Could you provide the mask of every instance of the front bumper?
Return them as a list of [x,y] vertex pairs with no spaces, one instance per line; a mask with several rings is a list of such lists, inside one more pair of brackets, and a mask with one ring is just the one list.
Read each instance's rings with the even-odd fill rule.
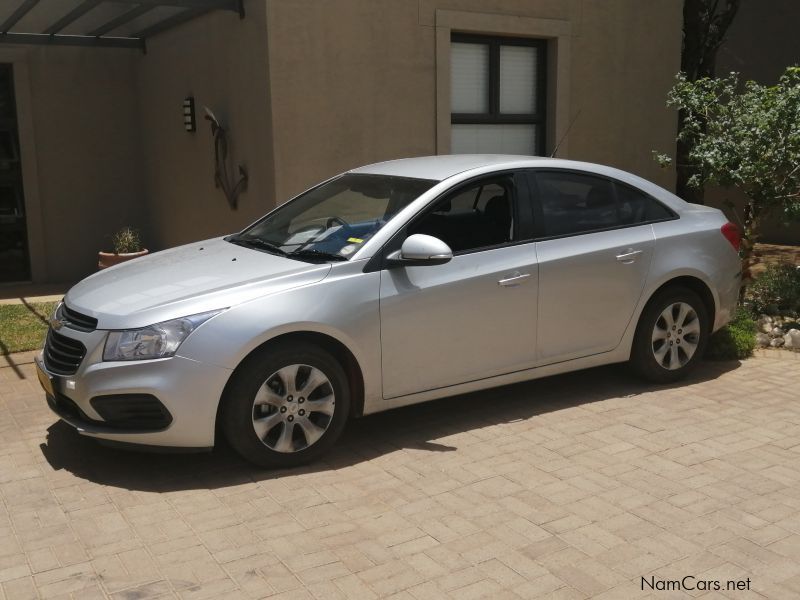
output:
[[[164,359],[137,361],[104,362],[98,359],[97,353],[90,350],[75,375],[59,375],[47,370],[41,354],[36,358],[37,370],[50,407],[57,415],[83,435],[119,443],[178,448],[208,448],[213,446],[218,402],[232,370],[179,356]],[[103,406],[113,406],[115,398],[123,398],[129,403],[139,398],[150,403],[153,411],[162,406],[166,414],[157,427],[142,427],[141,422],[131,421],[132,427],[107,421],[98,409],[106,415],[111,414]],[[69,332],[69,336],[78,339],[87,337],[79,332]]]

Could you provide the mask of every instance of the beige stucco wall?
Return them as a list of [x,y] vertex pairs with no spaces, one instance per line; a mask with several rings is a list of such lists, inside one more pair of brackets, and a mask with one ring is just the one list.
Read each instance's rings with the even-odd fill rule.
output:
[[[235,13],[222,11],[209,14],[149,40],[146,53],[138,63],[137,81],[142,137],[142,170],[147,210],[147,233],[150,245],[159,249],[238,230],[274,206],[269,84],[264,0],[245,1],[246,19],[240,19]],[[208,106],[229,132],[230,172],[238,178],[237,164],[243,164],[249,173],[248,188],[240,195],[238,211],[230,210],[223,193],[214,186],[213,140],[208,122],[204,120],[203,106]],[[183,127],[182,100],[191,94],[196,100],[197,132],[188,134]]]
[[677,112],[666,107],[666,96],[680,67],[682,32],[682,3],[669,0],[647,1],[646,8],[640,0],[605,1],[587,0],[582,2],[580,25],[573,40],[573,58],[571,80],[571,116],[577,115],[570,137],[569,158],[607,164],[635,173],[669,189],[674,189],[674,171],[661,169],[652,158],[652,150],[667,151],[673,148],[677,122]]
[[[449,36],[451,31],[547,37],[549,57],[548,142],[550,148],[568,131],[559,156],[609,163],[671,187],[674,175],[657,169],[650,151],[670,149],[676,116],[664,107],[664,97],[679,66],[681,6],[673,0],[652,0],[645,10],[639,0],[245,0],[246,19],[229,12],[214,12],[150,39],[146,56],[135,50],[54,48],[17,50],[29,76],[31,135],[24,134],[39,174],[29,174],[31,195],[40,199],[41,226],[38,279],[74,280],[93,271],[96,252],[111,231],[128,222],[142,229],[147,246],[155,250],[236,230],[294,194],[342,170],[375,161],[447,151],[449,147]],[[231,169],[241,162],[250,174],[249,188],[240,196],[239,211],[231,211],[213,181],[213,141],[201,108],[209,105],[230,132]],[[198,132],[183,131],[181,102],[186,95],[196,97]]]
[[789,64],[800,64],[800,47],[797,28],[800,20],[800,4],[795,0],[741,0],[740,8],[726,35],[726,39],[718,52],[716,66],[717,75],[722,75],[734,71],[740,73],[742,78],[755,80],[764,84],[773,84]]
[[136,90],[134,83],[134,69],[138,55],[135,51],[67,48],[0,47],[0,61],[14,64],[27,217],[33,276],[38,281],[73,281],[96,270],[97,250],[110,244],[107,234],[125,224],[141,225],[143,215]]
[[268,31],[275,152],[276,192],[279,199],[284,200],[321,179],[361,164],[405,156],[435,153],[434,37],[432,28],[420,26],[416,2],[389,0],[364,0],[336,1],[298,0],[290,2],[268,1]]
[[551,85],[569,88],[568,103],[557,106],[551,98],[550,117],[567,124],[577,115],[561,156],[607,163],[634,172],[669,187],[673,184],[675,174],[657,168],[650,151],[668,149],[674,136],[676,115],[664,106],[665,96],[680,65],[681,3],[668,0],[649,2],[645,11],[638,0],[374,0],[267,0],[271,88],[277,198],[286,199],[322,178],[363,163],[406,156],[429,154],[437,152],[437,97],[448,84],[446,76],[437,78],[437,70],[447,70],[436,50],[437,14],[478,13],[475,32],[502,34],[506,22],[509,34],[524,35],[513,19],[497,20],[496,15],[522,17],[532,24],[530,35],[539,37],[541,31],[556,31],[552,24],[564,23],[569,31],[567,64],[558,71],[559,81],[551,71]]
[[[15,65],[33,280],[74,282],[96,271],[97,250],[110,248],[110,233],[127,224],[140,228],[145,244],[153,251],[240,229],[275,205],[269,95],[265,0],[245,0],[247,18],[242,20],[233,12],[215,12],[148,40],[147,55],[137,50],[54,47],[0,47],[0,60]],[[213,141],[207,121],[203,120],[203,106],[209,106],[229,131],[232,169],[241,162],[249,171],[249,186],[239,199],[239,210],[231,212],[221,191],[214,187]],[[186,133],[183,127],[182,102],[186,95],[196,96],[198,132]]]

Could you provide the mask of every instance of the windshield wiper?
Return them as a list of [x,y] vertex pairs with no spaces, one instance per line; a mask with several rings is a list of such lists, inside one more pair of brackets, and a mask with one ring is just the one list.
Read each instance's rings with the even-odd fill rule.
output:
[[305,258],[338,261],[346,261],[346,258],[338,254],[312,249],[300,249],[287,254],[288,257],[293,258]]
[[262,249],[274,254],[285,256],[288,254],[278,246],[260,238],[247,236],[234,235],[228,237],[227,241],[240,245],[257,249]]

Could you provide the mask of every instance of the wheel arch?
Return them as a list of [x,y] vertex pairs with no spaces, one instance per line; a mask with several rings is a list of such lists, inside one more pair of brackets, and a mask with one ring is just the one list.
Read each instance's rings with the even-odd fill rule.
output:
[[650,294],[647,301],[644,305],[645,308],[657,294],[670,287],[683,287],[692,291],[698,295],[702,301],[709,317],[709,324],[712,329],[715,321],[716,313],[716,301],[710,287],[706,282],[699,278],[691,275],[682,275],[671,278],[663,283]]
[[235,376],[247,362],[250,359],[268,347],[291,341],[309,343],[323,348],[337,360],[345,371],[352,395],[350,413],[350,417],[359,417],[363,415],[365,394],[364,380],[362,370],[354,354],[344,343],[330,335],[320,332],[304,330],[282,333],[262,342],[242,358],[231,373],[221,395],[216,414],[216,423],[219,424],[224,403],[222,400],[225,396]]
[[[680,274],[666,279],[653,289],[642,306],[637,318],[636,325],[633,329],[627,357],[634,369],[646,380],[658,383],[666,383],[676,381],[681,378],[683,373],[697,365],[708,342],[708,335],[712,334],[714,320],[717,308],[714,294],[709,284],[699,277],[686,274]],[[670,364],[670,369],[662,369],[663,365],[653,361],[653,349],[650,329],[653,325],[653,321],[644,321],[644,315],[658,315],[662,305],[657,305],[653,302],[658,296],[666,294],[667,299],[674,290],[682,290],[686,293],[691,292],[698,297],[708,317],[706,336],[701,335],[698,341],[698,355],[687,358],[687,363],[674,368]]]

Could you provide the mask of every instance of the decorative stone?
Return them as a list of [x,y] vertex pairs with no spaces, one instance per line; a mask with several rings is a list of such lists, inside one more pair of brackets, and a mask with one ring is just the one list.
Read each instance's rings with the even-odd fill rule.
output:
[[758,327],[759,331],[760,331],[766,334],[771,333],[773,328],[772,321],[771,317],[767,315],[761,315],[757,322]]
[[761,347],[765,347],[769,346],[771,337],[765,333],[756,333],[756,341],[757,345]]
[[796,329],[790,329],[784,337],[784,343],[785,347],[789,348],[793,348],[800,349],[800,330]]
[[786,334],[785,333],[780,327],[774,327],[771,332],[772,337],[782,337]]
[[782,337],[778,337],[771,340],[769,345],[776,348],[784,345],[784,340]]

